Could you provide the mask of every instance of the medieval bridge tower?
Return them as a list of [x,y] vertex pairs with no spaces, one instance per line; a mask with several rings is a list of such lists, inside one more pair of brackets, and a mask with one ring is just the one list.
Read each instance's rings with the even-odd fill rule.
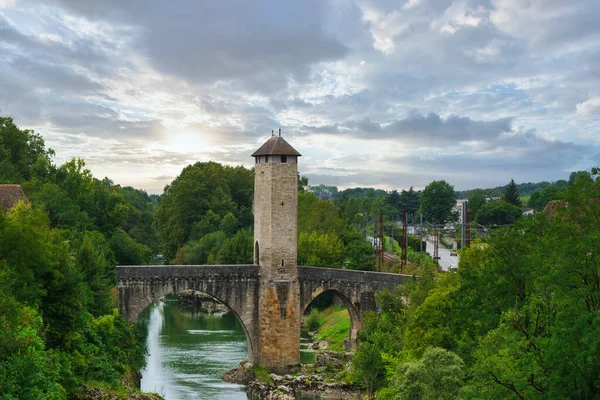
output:
[[348,342],[353,349],[357,344],[357,335],[366,312],[376,310],[375,291],[385,288],[390,289],[411,279],[411,276],[363,271],[297,266],[298,159],[301,155],[280,136],[273,136],[253,154],[255,158],[255,183],[253,207],[254,217],[254,263],[246,265],[163,265],[117,266],[117,301],[120,314],[130,321],[136,321],[140,313],[152,303],[169,294],[189,289],[206,293],[227,306],[238,319],[246,335],[249,362],[282,374],[298,370],[300,363],[300,332],[302,315],[315,298],[325,292],[334,292],[348,309],[351,323]]
[[281,137],[279,132],[279,136],[273,136],[252,155],[255,159],[255,178],[253,207],[254,219],[254,261],[259,267],[259,295],[258,310],[259,332],[258,343],[259,355],[258,364],[267,368],[293,371],[300,366],[300,328],[302,313],[300,302],[300,290],[297,263],[298,161],[299,153]]

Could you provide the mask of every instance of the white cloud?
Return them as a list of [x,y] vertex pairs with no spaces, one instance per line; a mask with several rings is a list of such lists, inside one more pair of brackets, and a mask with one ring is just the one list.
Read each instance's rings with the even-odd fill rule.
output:
[[15,6],[16,2],[16,0],[0,0],[0,9],[6,8],[10,8]]
[[[83,156],[96,174],[157,192],[188,163],[200,160],[252,164],[250,155],[277,127],[302,154],[301,171],[310,174],[313,183],[337,182],[346,186],[423,187],[433,179],[446,179],[461,188],[504,184],[513,176],[517,181],[562,179],[575,164],[579,169],[600,150],[599,96],[590,92],[600,77],[598,43],[600,0],[427,0],[366,0],[325,2],[313,0],[247,3],[241,0],[217,3],[182,0],[175,8],[157,0],[134,0],[117,3],[96,2],[94,7],[81,0],[23,0],[0,12],[0,108],[23,128],[35,128],[57,152],[57,161]],[[502,164],[509,159],[517,168]]]
[[600,115],[600,96],[594,96],[596,97],[591,97],[584,102],[576,104],[576,113],[581,116],[586,117],[596,116]]
[[479,7],[476,9],[470,9],[466,2],[458,1],[451,4],[440,17],[434,20],[430,24],[430,29],[437,31],[443,34],[448,34],[452,35],[462,28],[477,27],[483,20],[486,16],[486,11],[483,7]]

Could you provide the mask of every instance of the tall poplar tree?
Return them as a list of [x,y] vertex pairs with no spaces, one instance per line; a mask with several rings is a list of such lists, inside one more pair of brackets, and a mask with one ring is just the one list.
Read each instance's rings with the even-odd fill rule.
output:
[[503,197],[505,201],[516,206],[520,207],[523,205],[522,204],[519,197],[519,191],[517,186],[513,179],[509,182],[509,183],[505,188],[505,192]]

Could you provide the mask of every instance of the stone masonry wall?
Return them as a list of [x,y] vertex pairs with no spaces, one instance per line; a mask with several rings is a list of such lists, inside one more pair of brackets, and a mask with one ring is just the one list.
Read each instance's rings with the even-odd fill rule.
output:
[[255,219],[255,240],[259,246],[260,293],[258,314],[259,318],[258,361],[260,366],[282,373],[292,372],[299,368],[300,358],[299,346],[301,317],[300,304],[300,292],[297,274],[297,169],[296,157],[288,157],[287,163],[281,163],[281,156],[270,156],[268,164],[262,156],[255,168],[255,194],[253,207]]

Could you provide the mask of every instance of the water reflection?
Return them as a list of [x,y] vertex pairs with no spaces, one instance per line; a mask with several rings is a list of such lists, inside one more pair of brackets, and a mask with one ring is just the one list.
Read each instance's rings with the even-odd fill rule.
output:
[[[183,311],[173,297],[163,302],[159,302],[152,305],[139,317],[139,327],[146,335],[148,353],[145,368],[142,372],[141,390],[148,392],[155,392],[161,394],[167,400],[208,399],[247,400],[244,386],[223,382],[220,377],[223,372],[238,366],[240,361],[247,358],[247,346],[245,334],[238,320],[232,313],[220,314],[207,314],[198,312],[191,309]],[[315,351],[307,348],[310,341],[304,331],[301,340],[301,363],[314,363]]]
[[155,303],[140,318],[141,325],[146,327],[148,352],[146,368],[142,372],[142,390],[160,393],[168,400],[201,399],[247,399],[243,386],[223,382],[220,377],[222,373],[238,365],[240,361],[247,358],[247,346],[244,332],[236,317],[230,313],[212,315],[181,311],[176,302]]

